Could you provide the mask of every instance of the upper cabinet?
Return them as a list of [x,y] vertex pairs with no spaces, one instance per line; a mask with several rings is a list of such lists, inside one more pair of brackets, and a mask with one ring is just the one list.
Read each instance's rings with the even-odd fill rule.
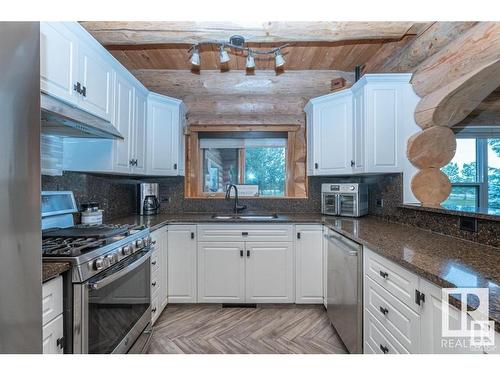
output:
[[40,26],[41,46],[41,90],[47,94],[77,107],[107,121],[112,122],[113,118],[113,101],[114,71],[112,63],[103,47],[86,35],[86,31],[76,23],[56,22],[42,22]]
[[173,176],[184,174],[184,143],[185,107],[182,101],[161,95],[151,93],[104,48],[86,31],[77,22],[42,22],[40,27],[41,33],[41,89],[44,93],[60,100],[111,123],[125,139],[101,139],[65,137],[63,141],[63,170],[73,171],[142,175]]
[[305,109],[307,117],[308,157],[308,175],[342,175],[372,173],[391,173],[403,171],[403,160],[406,148],[405,128],[409,122],[406,118],[413,118],[414,107],[404,98],[413,94],[410,82],[411,74],[371,74],[364,76],[349,89],[310,100]]
[[156,94],[150,93],[148,99],[147,142],[147,168],[148,174],[162,176],[175,176],[184,174],[184,144],[185,108],[182,101]]

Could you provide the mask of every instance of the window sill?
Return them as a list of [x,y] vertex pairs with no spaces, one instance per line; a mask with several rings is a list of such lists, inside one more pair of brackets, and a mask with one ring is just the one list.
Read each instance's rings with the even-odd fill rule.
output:
[[398,207],[406,209],[410,209],[419,211],[423,211],[455,216],[468,217],[492,221],[496,221],[500,222],[500,209],[464,209],[454,209],[446,207],[431,207],[423,206],[419,204],[403,204]]

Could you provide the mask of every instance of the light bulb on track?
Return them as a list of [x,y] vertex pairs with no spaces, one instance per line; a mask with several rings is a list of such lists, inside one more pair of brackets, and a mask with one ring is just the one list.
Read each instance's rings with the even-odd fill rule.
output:
[[201,63],[200,55],[198,50],[199,49],[195,48],[191,57],[191,64],[196,67],[199,67]]
[[284,66],[286,61],[284,59],[282,55],[280,50],[277,50],[275,54],[275,66],[276,68],[280,68]]
[[225,47],[221,45],[220,50],[220,63],[223,64],[229,62],[230,60],[229,54],[227,52],[224,48]]
[[255,68],[255,61],[253,56],[249,51],[249,53],[246,59],[246,69],[248,69],[250,70]]

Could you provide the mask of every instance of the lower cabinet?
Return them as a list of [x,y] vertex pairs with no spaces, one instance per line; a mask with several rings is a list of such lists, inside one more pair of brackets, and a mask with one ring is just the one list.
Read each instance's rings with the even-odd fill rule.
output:
[[[444,317],[448,320],[448,326],[450,330],[456,330],[461,328],[464,322],[469,329],[473,320],[468,313],[462,323],[462,315],[459,309],[442,300],[442,288],[435,285],[364,247],[364,352],[384,354],[403,353],[455,354],[494,353],[499,352],[500,333],[494,331],[496,345],[486,345],[474,348],[470,346],[470,336],[460,337],[443,335],[443,327]],[[443,314],[443,307],[448,307],[448,314]]]
[[167,227],[163,227],[151,233],[152,242],[154,249],[151,258],[151,288],[152,322],[154,324],[167,304],[167,288],[168,244],[168,234]]
[[46,282],[42,286],[42,342],[43,354],[62,354],[64,350],[63,321],[63,284],[62,275]]
[[298,304],[302,303],[309,304],[319,304],[323,303],[324,290],[323,247],[323,229],[322,225],[296,225],[295,259],[296,261],[295,271],[296,289],[296,295],[295,302]]
[[198,247],[198,303],[290,303],[294,301],[293,286],[293,247],[291,242],[199,242]]
[[294,302],[293,264],[293,248],[291,242],[248,242],[245,244],[246,256],[246,302],[251,303],[290,303]]
[[168,246],[167,271],[168,277],[167,281],[168,299],[168,303],[197,303],[197,253],[196,230],[196,225],[168,225]]
[[198,245],[198,302],[203,303],[207,302],[212,303],[245,303],[245,242],[200,242]]

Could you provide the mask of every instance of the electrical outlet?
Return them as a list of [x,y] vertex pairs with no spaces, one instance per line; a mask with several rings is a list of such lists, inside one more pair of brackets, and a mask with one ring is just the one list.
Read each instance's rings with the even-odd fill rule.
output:
[[377,199],[376,200],[376,206],[382,208],[384,205],[384,200],[381,198]]

